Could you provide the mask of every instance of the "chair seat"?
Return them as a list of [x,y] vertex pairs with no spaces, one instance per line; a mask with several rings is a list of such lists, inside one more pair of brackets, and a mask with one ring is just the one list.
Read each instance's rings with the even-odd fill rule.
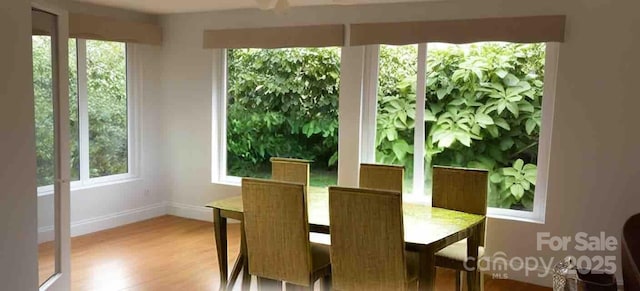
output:
[[[464,239],[444,248],[435,254],[438,260],[438,257],[454,261],[457,261],[462,263],[466,262],[468,256],[467,253],[467,239]],[[480,246],[478,252],[478,256],[481,257],[483,256],[485,251],[484,247]]]

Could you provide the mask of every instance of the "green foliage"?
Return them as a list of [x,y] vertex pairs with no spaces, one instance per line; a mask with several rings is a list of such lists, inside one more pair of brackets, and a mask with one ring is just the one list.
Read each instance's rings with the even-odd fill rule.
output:
[[[427,80],[425,116],[426,130],[425,160],[428,168],[432,165],[445,165],[489,169],[492,173],[490,206],[531,210],[535,185],[535,176],[530,176],[536,169],[538,139],[541,122],[541,103],[543,87],[544,61],[544,44],[525,45],[513,44],[484,44],[471,46],[465,49],[452,47],[429,49],[427,63]],[[404,123],[406,116],[415,117],[415,90],[408,87],[399,75],[391,83],[383,80],[387,75],[381,73],[379,99],[377,138],[377,157],[380,162],[406,164],[413,159],[412,146],[405,146],[408,141],[413,141],[414,120],[410,119]],[[385,64],[395,70],[393,62],[389,64],[384,61],[387,55],[409,55],[416,47],[391,47],[383,46],[381,50],[381,71]],[[405,78],[416,79],[416,73],[406,70]],[[403,66],[417,68],[417,62],[405,62]],[[514,175],[515,171],[526,171],[528,179],[523,181],[524,174]]]
[[46,36],[34,36],[32,41],[33,45],[33,55],[34,99],[36,143],[37,179],[37,186],[52,185],[54,178],[54,136],[53,132],[54,128],[52,90],[51,46],[50,37]]
[[90,177],[99,177],[127,172],[128,162],[127,100],[126,47],[124,43],[87,40],[86,44],[87,52],[87,100],[89,123],[89,161]]
[[324,165],[328,168],[336,167],[337,157],[339,62],[339,50],[334,48],[312,48],[308,49],[241,49],[229,50],[227,59],[228,69],[227,139],[229,174],[239,176],[250,175],[269,167],[269,157],[293,157],[314,160],[316,165]]
[[[88,99],[90,167],[90,177],[96,177],[127,172],[127,117],[125,45],[120,43],[93,41],[87,41]],[[54,177],[54,126],[52,90],[51,43],[49,36],[33,36],[33,52],[34,103],[36,132],[37,186],[52,185]],[[69,65],[70,151],[71,177],[74,181],[79,179],[80,158],[79,153],[79,126],[76,41],[72,39],[69,42]]]
[[[492,179],[490,195],[490,206],[531,210],[535,185],[535,176],[530,175],[536,171],[538,140],[541,121],[541,109],[544,69],[544,44],[523,45],[517,44],[486,44],[464,49],[431,50],[428,62],[427,104],[429,110],[436,120],[427,120],[427,163],[490,169],[492,177],[503,174],[504,179]],[[519,176],[525,162],[524,166],[528,179],[522,181]]]
[[[544,44],[525,45],[494,43],[470,46],[466,48],[431,48],[428,53],[425,121],[426,129],[425,161],[428,167],[435,164],[487,169],[491,171],[490,206],[531,210],[535,185],[538,139],[541,122],[541,107],[544,67]],[[317,164],[334,167],[337,160],[339,53],[337,49],[279,49],[275,50],[241,49],[228,51],[228,76],[227,137],[229,174],[243,176],[266,171],[269,166],[268,159],[273,156],[287,156],[315,160]],[[376,151],[377,162],[406,165],[408,174],[412,173],[416,108],[417,46],[382,46],[380,51]]]
[[414,130],[415,126],[416,102],[417,46],[402,46],[396,47],[384,46],[380,48],[378,90],[377,131],[376,139],[377,149],[376,157],[379,163],[408,165],[407,172],[412,173]]

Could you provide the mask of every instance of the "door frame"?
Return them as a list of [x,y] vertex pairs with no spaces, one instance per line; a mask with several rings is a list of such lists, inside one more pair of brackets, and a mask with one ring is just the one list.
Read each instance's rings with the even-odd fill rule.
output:
[[69,144],[69,138],[62,138],[69,136],[69,116],[68,47],[69,32],[68,23],[68,12],[57,6],[40,0],[36,0],[31,3],[32,9],[40,10],[56,16],[56,30],[55,45],[52,45],[53,87],[54,129],[54,169],[54,201],[55,217],[54,222],[55,244],[55,273],[38,288],[43,291],[70,290],[70,274],[71,270],[70,257],[70,168],[69,161],[70,157]]

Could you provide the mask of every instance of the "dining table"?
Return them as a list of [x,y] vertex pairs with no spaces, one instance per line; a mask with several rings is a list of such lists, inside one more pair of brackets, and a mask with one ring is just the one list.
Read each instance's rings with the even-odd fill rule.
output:
[[[467,273],[468,290],[475,291],[480,289],[480,274],[477,269],[478,248],[486,219],[484,215],[479,215],[430,206],[424,203],[403,202],[403,215],[405,247],[407,251],[418,253],[418,290],[435,290],[436,262],[436,252],[460,240],[467,239],[467,250],[468,258],[467,265],[470,269]],[[232,289],[236,282],[241,271],[248,269],[248,260],[246,242],[244,237],[243,212],[243,204],[241,194],[207,203],[206,207],[213,209],[214,232],[220,273],[220,290]],[[329,207],[329,195],[326,191],[310,191],[307,195],[308,216],[310,232],[330,234]],[[227,236],[227,218],[240,221],[241,242],[240,251],[236,260],[230,276],[228,271]],[[248,271],[243,271],[242,290],[249,290],[251,278]]]

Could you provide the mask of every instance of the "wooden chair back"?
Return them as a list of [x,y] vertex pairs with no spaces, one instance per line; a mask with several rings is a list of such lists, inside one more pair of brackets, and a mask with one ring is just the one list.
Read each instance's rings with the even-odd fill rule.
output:
[[[432,206],[469,213],[480,215],[486,215],[487,211],[488,179],[488,170],[433,166],[432,193]],[[484,245],[484,230],[481,236],[481,245]]]
[[242,178],[242,194],[244,213],[244,226],[249,263],[249,274],[264,278],[289,282],[298,285],[309,286],[311,282],[312,261],[310,252],[309,231],[305,193],[305,185],[298,183],[294,183],[270,180]]
[[270,160],[272,164],[272,174],[271,179],[273,180],[289,182],[298,183],[305,185],[305,187],[309,187],[310,171],[310,161],[306,160],[286,158],[271,158]]
[[640,214],[636,214],[627,220],[623,227],[622,244],[622,265],[624,289],[627,290],[640,290]]
[[332,285],[335,290],[349,291],[354,290],[405,290],[407,286],[407,278],[405,260],[402,209],[402,194],[398,191],[391,191],[356,188],[329,187],[329,198],[331,245]]
[[404,166],[392,165],[370,164],[360,164],[359,185],[360,188],[364,188],[384,190],[403,192],[404,170]]

